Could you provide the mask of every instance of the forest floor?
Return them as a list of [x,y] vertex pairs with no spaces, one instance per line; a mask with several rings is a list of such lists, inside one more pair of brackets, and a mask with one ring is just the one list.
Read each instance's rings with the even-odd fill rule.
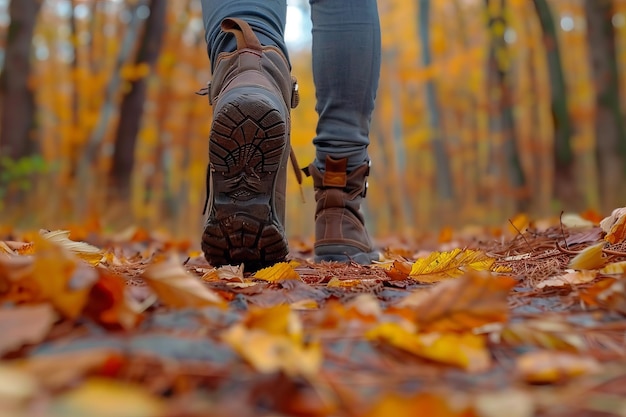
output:
[[479,416],[483,417],[578,416],[626,416],[626,254],[622,213],[616,212],[600,226],[581,220],[517,224],[513,231],[477,229],[470,233],[448,230],[410,242],[396,240],[378,241],[384,249],[382,261],[371,266],[310,263],[311,242],[293,241],[290,262],[252,273],[239,266],[214,269],[186,243],[134,228],[113,235],[91,231],[15,233],[0,238],[0,415],[6,417],[55,417],[312,416]]

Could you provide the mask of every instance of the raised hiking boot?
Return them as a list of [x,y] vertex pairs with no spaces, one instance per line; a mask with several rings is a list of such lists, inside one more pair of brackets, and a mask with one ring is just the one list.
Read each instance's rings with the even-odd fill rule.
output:
[[325,163],[325,169],[323,173],[312,164],[304,169],[305,174],[312,177],[314,183],[316,204],[315,219],[315,231],[314,258],[316,262],[324,261],[351,262],[362,264],[369,264],[373,261],[379,259],[379,253],[375,251],[365,226],[363,216],[360,210],[360,206],[366,194],[367,188],[367,177],[369,173],[369,164],[365,163],[348,174],[346,158],[336,160],[327,155]]
[[202,239],[202,249],[208,262],[214,266],[244,263],[247,270],[253,270],[284,260],[289,250],[284,230],[285,212],[286,167],[290,151],[290,108],[297,106],[297,84],[290,74],[290,65],[280,50],[273,46],[262,46],[249,25],[244,20],[228,18],[221,23],[221,30],[235,34],[237,42],[237,51],[218,54],[212,80],[205,91],[214,110],[209,145],[209,165],[207,175],[207,203],[204,210],[208,214]]

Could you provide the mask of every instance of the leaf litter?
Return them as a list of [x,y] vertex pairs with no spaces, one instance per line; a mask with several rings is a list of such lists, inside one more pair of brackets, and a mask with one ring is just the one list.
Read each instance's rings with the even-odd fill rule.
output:
[[487,228],[469,233],[446,228],[439,234],[413,242],[385,240],[384,259],[373,265],[310,263],[311,248],[299,242],[289,261],[252,273],[243,264],[214,268],[186,243],[169,241],[166,236],[135,228],[116,235],[100,235],[92,242],[73,241],[68,231],[44,231],[0,240],[0,415],[56,417],[85,415],[123,417],[234,415],[363,416],[411,415],[446,416],[551,416],[622,415],[626,405],[626,274],[624,210],[615,210],[600,226],[573,214],[541,228],[527,216],[516,216],[500,235]]

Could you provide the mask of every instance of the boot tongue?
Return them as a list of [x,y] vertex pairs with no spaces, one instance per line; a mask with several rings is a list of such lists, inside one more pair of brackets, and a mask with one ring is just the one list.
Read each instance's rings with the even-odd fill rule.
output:
[[327,155],[325,162],[325,171],[323,177],[323,187],[330,187],[345,188],[347,184],[347,158],[343,158],[337,160]]

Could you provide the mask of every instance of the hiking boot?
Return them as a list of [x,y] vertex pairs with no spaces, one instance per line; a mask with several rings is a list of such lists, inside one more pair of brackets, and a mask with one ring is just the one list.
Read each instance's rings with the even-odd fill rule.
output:
[[316,262],[324,261],[351,262],[362,264],[369,264],[374,260],[379,260],[379,254],[374,249],[364,224],[364,219],[360,210],[360,206],[367,190],[367,177],[369,173],[369,164],[365,163],[348,174],[346,158],[336,160],[327,155],[323,173],[312,164],[304,169],[305,174],[313,178],[316,202],[314,258]]
[[205,91],[213,108],[213,118],[209,146],[209,165],[207,175],[207,201],[204,212],[208,214],[202,239],[202,249],[208,262],[214,266],[244,263],[247,270],[254,270],[284,260],[289,250],[284,230],[285,210],[286,166],[290,151],[290,109],[297,105],[297,84],[290,74],[290,65],[280,50],[273,46],[262,46],[249,25],[244,20],[228,18],[221,23],[221,30],[235,34],[237,42],[237,51],[218,54],[212,79]]

